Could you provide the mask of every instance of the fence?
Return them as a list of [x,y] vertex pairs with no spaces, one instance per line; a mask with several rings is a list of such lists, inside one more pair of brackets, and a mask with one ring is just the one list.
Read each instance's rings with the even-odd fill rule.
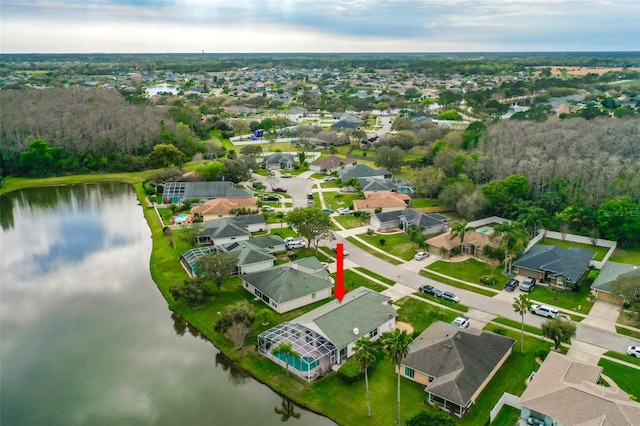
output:
[[603,239],[592,239],[589,237],[571,234],[563,234],[559,232],[551,231],[546,231],[546,237],[554,239],[567,241],[603,247],[608,247],[609,249],[604,257],[602,261],[591,260],[590,265],[598,269],[602,269],[603,265],[606,263],[617,247],[617,242]]
[[490,423],[493,422],[504,405],[507,405],[517,409],[521,409],[521,406],[519,402],[519,397],[508,393],[504,392],[500,399],[492,409],[490,412]]

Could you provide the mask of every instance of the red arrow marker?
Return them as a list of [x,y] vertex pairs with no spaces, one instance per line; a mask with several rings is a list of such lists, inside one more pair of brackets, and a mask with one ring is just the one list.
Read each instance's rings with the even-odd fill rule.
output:
[[333,291],[337,298],[340,303],[347,291],[344,287],[343,264],[343,243],[338,243],[336,247],[337,258],[336,285]]

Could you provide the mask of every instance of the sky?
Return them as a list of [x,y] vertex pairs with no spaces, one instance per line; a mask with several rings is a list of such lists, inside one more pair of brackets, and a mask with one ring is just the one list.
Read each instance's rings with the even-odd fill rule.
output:
[[0,53],[176,53],[321,52],[521,52],[544,51],[640,51],[640,0],[317,0],[0,0]]

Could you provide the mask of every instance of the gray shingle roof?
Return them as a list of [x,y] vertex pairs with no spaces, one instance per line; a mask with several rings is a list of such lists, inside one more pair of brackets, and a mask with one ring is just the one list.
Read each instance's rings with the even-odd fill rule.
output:
[[602,268],[597,278],[595,279],[590,288],[608,292],[612,291],[611,283],[619,277],[619,276],[628,274],[631,275],[637,275],[640,281],[640,266],[626,264],[608,261]]
[[414,209],[403,209],[401,210],[377,213],[375,215],[381,223],[396,221],[403,217],[410,223],[427,228],[433,226],[441,225],[449,220],[447,217],[437,213],[424,213]]
[[313,274],[297,269],[291,264],[279,265],[262,271],[242,275],[242,279],[252,285],[277,303],[281,303],[297,299],[304,296],[332,287],[333,283],[327,278],[323,278]]
[[390,171],[384,170],[377,170],[365,165],[354,165],[343,169],[338,171],[338,173],[343,180],[347,180],[353,177],[359,178],[380,176],[382,175],[386,176],[390,178],[392,176]]
[[198,233],[198,236],[210,236],[211,239],[244,236],[251,235],[248,230],[233,223],[229,223],[223,220],[205,221],[205,228]]
[[515,262],[514,266],[522,267],[527,269],[552,272],[554,276],[562,276],[575,283],[589,266],[589,263],[594,256],[596,252],[580,248],[571,248],[567,249],[562,247],[545,245],[535,245]]
[[[339,349],[344,347],[361,337],[366,336],[371,331],[393,318],[398,317],[395,309],[387,303],[389,297],[380,294],[364,287],[360,287],[347,293],[340,304],[336,299],[297,318],[294,322],[303,325],[320,333],[335,345]],[[354,336],[353,329],[358,328],[359,334]]]
[[459,329],[450,324],[442,322],[435,322],[411,343],[408,356],[404,359],[403,364],[415,370],[436,378],[425,391],[463,406],[467,404],[478,389],[491,373],[506,353],[510,352],[516,340],[492,333],[474,329]]
[[223,247],[229,254],[238,259],[238,265],[241,266],[257,263],[269,260],[275,260],[274,256],[256,248],[250,244],[248,244],[250,240],[243,241],[226,244]]

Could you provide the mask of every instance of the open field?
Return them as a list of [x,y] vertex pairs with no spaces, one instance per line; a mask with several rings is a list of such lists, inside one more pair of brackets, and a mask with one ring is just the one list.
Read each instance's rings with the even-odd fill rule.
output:
[[551,72],[553,76],[560,75],[564,69],[566,74],[572,76],[584,76],[589,74],[593,74],[602,75],[614,71],[622,71],[627,69],[630,70],[640,71],[640,68],[634,67],[629,68],[615,67],[583,67],[561,66],[553,66],[549,67],[534,67],[539,69],[544,68],[551,68]]

